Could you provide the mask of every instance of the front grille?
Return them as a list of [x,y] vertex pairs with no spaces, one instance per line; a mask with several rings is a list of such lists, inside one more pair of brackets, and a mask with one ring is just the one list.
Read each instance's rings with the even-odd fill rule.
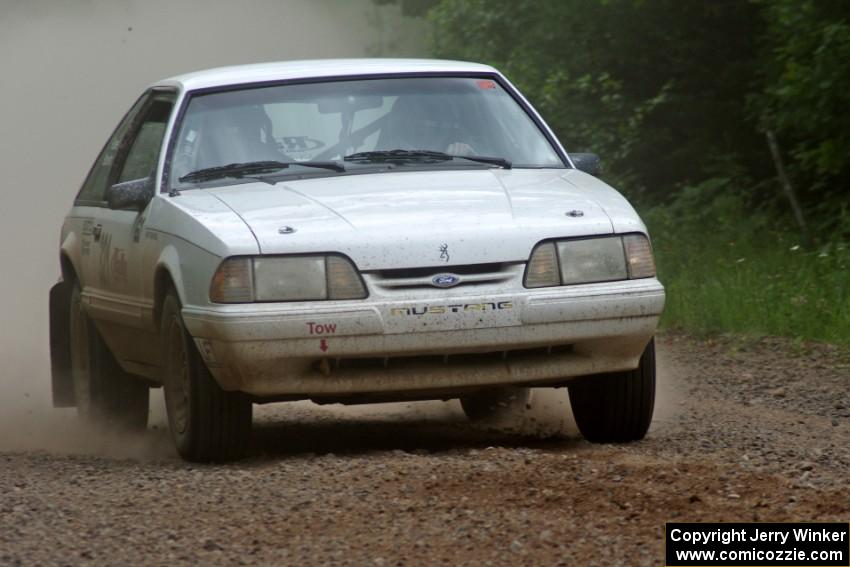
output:
[[506,281],[513,278],[522,264],[504,263],[483,263],[477,264],[454,266],[435,266],[431,267],[392,269],[366,272],[369,276],[372,284],[385,289],[436,287],[431,280],[435,275],[448,274],[459,276],[460,281],[451,287],[496,283]]
[[387,280],[428,277],[442,273],[451,273],[459,275],[487,274],[492,273],[501,272],[506,264],[500,263],[485,263],[483,264],[476,264],[446,267],[442,266],[415,268],[407,268],[383,270],[374,272],[378,277]]

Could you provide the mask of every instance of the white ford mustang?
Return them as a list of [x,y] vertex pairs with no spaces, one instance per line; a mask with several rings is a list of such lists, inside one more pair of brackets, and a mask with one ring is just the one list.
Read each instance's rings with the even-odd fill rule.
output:
[[101,424],[137,428],[147,426],[149,388],[163,385],[171,433],[180,454],[188,460],[226,460],[243,455],[250,439],[252,403],[308,399],[324,404],[458,398],[473,420],[526,404],[531,386],[567,386],[580,432],[592,441],[627,441],[643,438],[651,420],[655,390],[654,335],[664,301],[644,223],[619,193],[595,177],[599,161],[591,154],[567,154],[539,115],[505,77],[491,67],[468,63],[422,60],[331,60],[264,64],[209,70],[162,81],[144,92],[122,120],[94,164],[61,228],[61,280],[50,293],[52,381],[55,406],[76,406],[82,418]]

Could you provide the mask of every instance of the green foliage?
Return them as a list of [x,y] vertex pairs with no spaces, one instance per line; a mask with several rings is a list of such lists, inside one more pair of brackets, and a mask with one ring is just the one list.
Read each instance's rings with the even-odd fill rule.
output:
[[830,0],[772,0],[762,4],[768,31],[763,40],[764,88],[751,97],[752,114],[775,129],[791,157],[790,166],[791,174],[804,189],[803,197],[811,211],[820,219],[828,219],[821,229],[833,231],[837,217],[833,214],[836,207],[845,202],[850,182],[850,119],[847,115],[850,104],[850,2]]
[[729,179],[714,178],[698,186],[685,188],[669,206],[651,208],[644,216],[652,234],[660,278],[666,286],[668,299],[663,320],[665,326],[706,333],[729,332],[762,335],[780,335],[850,344],[850,246],[836,242],[808,252],[802,247],[796,234],[778,227],[768,212],[752,213],[737,194],[735,183]]
[[779,129],[798,138],[794,153],[805,167],[820,174],[833,175],[847,170],[850,151],[850,138],[845,120],[835,120],[839,117],[846,117],[850,103],[850,2],[821,2],[793,0],[774,0],[766,5],[766,14],[770,23],[768,41],[774,60],[769,72],[766,95],[758,100],[765,102],[765,114]]

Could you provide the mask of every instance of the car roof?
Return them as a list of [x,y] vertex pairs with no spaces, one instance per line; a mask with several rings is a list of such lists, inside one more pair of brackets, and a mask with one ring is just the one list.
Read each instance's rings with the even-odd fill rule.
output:
[[496,73],[495,69],[486,65],[468,62],[428,59],[393,59],[372,58],[368,59],[336,59],[275,62],[223,67],[199,71],[177,76],[158,82],[153,86],[176,86],[184,90],[191,90],[211,88],[250,83],[256,83],[297,79],[363,75],[376,75],[404,73]]

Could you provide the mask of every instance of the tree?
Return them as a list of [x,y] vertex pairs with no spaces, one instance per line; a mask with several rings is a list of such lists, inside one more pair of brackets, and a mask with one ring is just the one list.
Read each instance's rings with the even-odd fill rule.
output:
[[[780,143],[789,155],[789,173],[804,189],[803,198],[809,209],[815,211],[822,231],[835,229],[842,206],[846,207],[847,196],[850,189],[850,120],[847,116],[850,108],[850,3],[844,1],[786,0],[773,0],[762,4],[767,27],[762,46],[764,88],[752,97],[751,110],[765,126],[776,130]],[[847,226],[837,226],[850,233],[850,215],[843,219]]]

